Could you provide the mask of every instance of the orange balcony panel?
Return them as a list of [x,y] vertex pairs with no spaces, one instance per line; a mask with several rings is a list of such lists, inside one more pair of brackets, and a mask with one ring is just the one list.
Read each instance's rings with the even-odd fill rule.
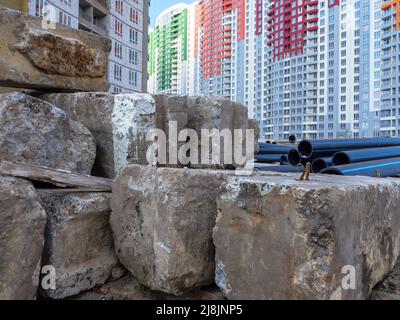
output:
[[385,3],[381,7],[383,11],[389,10],[393,7],[395,7],[396,20],[395,22],[396,30],[399,30],[400,28],[400,0],[392,0],[392,1]]

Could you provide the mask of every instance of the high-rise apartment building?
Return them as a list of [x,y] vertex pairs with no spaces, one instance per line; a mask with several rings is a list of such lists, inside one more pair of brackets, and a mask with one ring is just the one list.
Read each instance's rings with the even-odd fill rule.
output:
[[[398,47],[398,30],[400,22],[400,0],[200,0],[195,8],[198,17],[195,32],[188,41],[188,47],[196,48],[195,65],[189,60],[189,67],[196,76],[188,77],[198,79],[193,91],[197,94],[222,96],[246,104],[249,109],[249,115],[259,121],[262,137],[275,140],[284,140],[293,134],[298,138],[319,139],[385,136],[399,135],[399,111],[397,107],[400,101]],[[156,63],[162,56],[155,58]]]
[[382,81],[381,86],[381,102],[382,100],[380,115],[381,120],[380,125],[381,131],[384,136],[400,136],[400,45],[400,0],[385,0],[380,2],[382,10],[381,23],[381,36],[382,40],[381,47],[381,75]]
[[265,137],[272,139],[286,139],[291,134],[295,134],[298,138],[323,139],[379,136],[380,82],[380,1],[368,0],[330,0],[326,1],[304,0],[281,1],[277,0],[270,3],[265,11],[267,18],[266,32],[268,40],[265,50],[267,54],[266,67],[267,87],[264,91],[265,108],[262,115],[261,126]]
[[147,46],[148,23],[149,25],[148,10],[149,2],[137,0],[109,0],[109,26],[108,33],[109,37],[112,41],[113,50],[110,56],[109,71],[109,79],[111,87],[111,91],[116,93],[133,91],[142,92],[147,92],[147,63],[148,59]]
[[199,37],[199,58],[200,92],[210,95],[222,96],[237,101],[244,102],[244,85],[242,76],[244,72],[244,43],[246,30],[245,11],[246,0],[201,0],[199,3],[200,32]]
[[156,28],[151,30],[149,34],[149,92],[189,95],[193,95],[199,92],[199,28],[200,14],[198,1],[190,5],[180,3],[167,9],[159,15],[156,21]]
[[181,3],[167,9],[158,16],[156,23],[156,29],[152,31],[150,35],[149,50],[154,56],[150,59],[150,71],[151,87],[156,89],[158,93],[187,94],[188,90],[188,48],[189,26],[189,6],[185,4]]
[[111,39],[112,43],[112,50],[109,60],[109,75],[110,91],[115,93],[126,92],[146,92],[148,76],[147,70],[148,56],[147,46],[148,40],[149,10],[150,0],[12,0],[1,4],[36,16],[43,16],[45,8],[50,8],[49,13],[50,18],[56,22],[78,29],[96,33]]

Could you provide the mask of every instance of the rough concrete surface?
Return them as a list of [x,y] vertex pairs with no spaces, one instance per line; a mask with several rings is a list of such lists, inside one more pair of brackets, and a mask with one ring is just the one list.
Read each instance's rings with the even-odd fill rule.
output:
[[388,275],[385,279],[374,288],[370,297],[370,300],[400,300],[400,259],[394,268]]
[[[234,168],[238,165],[234,160],[232,164],[225,163],[224,154],[225,139],[221,139],[221,157],[217,165],[207,164],[199,164],[201,159],[201,144],[196,151],[198,155],[196,161],[181,163],[178,157],[179,150],[187,141],[178,141],[178,135],[183,129],[192,130],[196,135],[201,143],[201,129],[216,129],[220,130],[229,129],[233,135],[235,128],[243,133],[240,141],[244,147],[246,137],[245,130],[254,128],[255,134],[254,144],[258,139],[258,127],[253,121],[248,119],[247,110],[244,106],[223,99],[202,97],[191,97],[167,95],[119,94],[115,95],[98,92],[96,93],[53,94],[42,95],[41,98],[54,104],[63,110],[74,120],[79,122],[89,129],[96,140],[98,151],[93,173],[96,175],[108,178],[113,178],[128,164],[149,164],[147,157],[147,152],[154,141],[146,141],[146,135],[156,128],[163,131],[167,140],[166,150],[167,163],[161,163],[162,166],[175,167],[181,167],[187,165],[198,168],[208,168],[221,167]],[[177,153],[172,153],[169,147],[175,145],[179,148]],[[211,157],[212,144],[210,139],[209,160]],[[231,147],[232,151],[237,143],[233,140]],[[173,130],[172,122],[176,123],[175,133]],[[243,146],[242,155],[247,153]],[[194,158],[194,150],[191,151]]]
[[99,285],[103,284],[108,280],[123,276],[124,270],[120,265],[115,254],[112,233],[109,224],[111,193],[81,192],[66,192],[58,190],[44,190],[38,190],[48,217],[45,233],[45,244],[42,264],[54,266],[56,273],[56,289],[40,290],[43,296],[55,299],[60,299],[78,294]]
[[41,18],[28,16],[20,12],[0,7],[0,22],[2,35],[0,39],[0,86],[7,86],[34,89],[60,91],[108,91],[107,71],[108,65],[108,58],[111,48],[110,40],[92,33],[74,29],[57,24],[55,29],[43,29]]
[[112,179],[127,165],[131,163],[147,164],[146,153],[148,147],[152,142],[146,142],[146,134],[151,130],[156,128],[156,122],[157,112],[154,100],[149,94],[120,94],[116,95],[100,92],[96,93],[54,94],[49,94],[41,96],[41,98],[54,104],[63,110],[74,120],[82,124],[91,131],[96,141],[97,147],[97,155],[94,166],[93,173],[94,175]]
[[25,180],[0,175],[0,300],[31,300],[36,299],[39,281],[40,266],[44,241],[44,232],[46,221],[46,214],[31,183]]
[[[367,299],[374,286],[386,276],[394,266],[399,256],[400,224],[399,206],[400,202],[400,184],[398,180],[366,178],[362,177],[353,178],[330,176],[312,176],[311,181],[300,182],[297,175],[288,174],[284,175],[273,174],[260,177],[230,177],[226,183],[227,190],[218,201],[219,212],[213,238],[216,249],[216,282],[229,299]],[[348,266],[355,272],[355,290],[347,290],[352,284],[345,275],[349,275]]]
[[11,93],[7,94],[0,94],[0,160],[33,164],[85,174],[90,174],[96,154],[96,147],[94,139],[90,132],[83,126],[77,122],[70,120],[66,113],[47,102],[21,93]]
[[198,170],[163,168],[158,168],[147,166],[129,165],[114,182],[113,187],[111,224],[113,232],[117,254],[122,264],[138,279],[140,283],[152,289],[175,295],[180,295],[213,282],[214,272],[214,247],[211,239],[217,211],[216,202],[217,195],[222,192],[220,188],[222,180],[231,173],[214,170]]

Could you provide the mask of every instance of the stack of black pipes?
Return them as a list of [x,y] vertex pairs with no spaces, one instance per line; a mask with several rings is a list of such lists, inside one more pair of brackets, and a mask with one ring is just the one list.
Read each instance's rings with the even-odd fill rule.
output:
[[[292,172],[296,170],[299,164],[305,165],[311,163],[313,173],[360,176],[383,177],[390,177],[400,175],[400,138],[372,138],[370,139],[347,139],[325,140],[302,140],[295,149],[289,145],[277,145],[275,146],[287,151],[286,158],[290,166],[283,162],[285,154],[281,154],[281,158],[277,161],[289,168],[292,166],[292,169],[288,169],[286,172]],[[261,143],[260,148],[260,153],[256,155],[256,160],[264,158],[268,159],[265,146]],[[285,172],[284,168],[277,170],[267,170]],[[272,168],[262,168],[261,166],[260,170],[274,169]],[[269,158],[272,163],[273,158]]]

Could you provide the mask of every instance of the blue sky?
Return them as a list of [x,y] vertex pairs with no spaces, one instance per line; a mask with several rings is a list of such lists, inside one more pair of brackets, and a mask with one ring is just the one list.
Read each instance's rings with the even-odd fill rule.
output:
[[151,27],[155,28],[155,21],[158,15],[163,11],[169,7],[179,3],[185,3],[189,4],[194,2],[194,0],[151,0],[150,12],[151,22]]

